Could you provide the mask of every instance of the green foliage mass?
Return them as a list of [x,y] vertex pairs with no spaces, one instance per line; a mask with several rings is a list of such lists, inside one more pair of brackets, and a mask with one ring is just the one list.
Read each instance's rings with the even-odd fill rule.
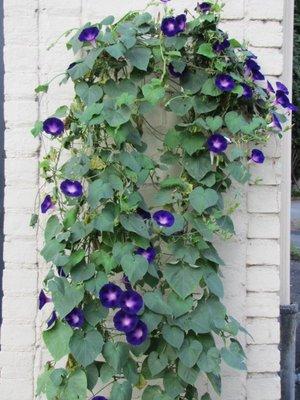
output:
[[[38,381],[37,394],[43,393],[48,400],[83,400],[110,387],[110,400],[131,400],[133,388],[138,389],[142,400],[199,399],[195,383],[199,375],[206,375],[214,390],[221,392],[220,367],[222,360],[233,368],[245,369],[245,355],[236,338],[242,328],[221,303],[224,292],[219,266],[224,264],[213,245],[214,236],[226,238],[235,233],[230,215],[237,204],[225,205],[223,197],[235,180],[243,184],[249,179],[246,143],[265,143],[269,137],[272,105],[266,92],[244,75],[244,61],[252,54],[234,39],[226,52],[216,53],[211,46],[226,37],[218,28],[220,7],[214,4],[210,13],[194,13],[183,33],[168,38],[162,34],[159,20],[148,13],[130,12],[116,23],[112,16],[97,24],[100,32],[94,44],[79,42],[80,28],[66,45],[76,56],[76,64],[66,71],[62,82],[73,81],[75,96],[71,104],[60,107],[53,115],[64,120],[65,133],[54,138],[55,144],[40,163],[41,176],[48,185],[55,208],[46,225],[42,255],[51,267],[44,281],[44,289],[51,297],[59,320],[42,334],[51,357]],[[148,325],[149,337],[145,343],[135,347],[125,343],[123,335],[112,328],[108,312],[99,302],[99,289],[110,280],[120,284],[124,272],[135,289],[142,294],[145,305],[140,317]],[[161,208],[175,215],[175,224],[169,228],[160,228],[151,220],[144,220],[137,213],[138,207],[152,212]],[[207,138],[217,131],[232,139],[228,151],[211,157],[206,145]],[[80,198],[65,197],[60,190],[60,184],[64,179],[77,180],[83,184],[84,192]],[[220,72],[230,74],[236,81],[236,91],[224,93],[215,86],[215,79]],[[72,329],[63,318],[75,307],[83,308],[85,321],[81,329]],[[149,120],[162,110],[176,117],[172,127],[154,128]],[[136,247],[156,247],[157,256],[151,264],[135,252]],[[243,99],[241,85],[244,81],[255,91],[252,100]],[[160,143],[160,155],[154,158],[146,143]],[[168,67],[171,62],[176,72],[185,72],[180,79],[169,74]],[[43,124],[38,120],[32,132],[35,137],[42,132]],[[143,197],[145,187],[152,185],[149,205]],[[65,368],[58,368],[55,363],[65,357]],[[37,93],[46,92],[49,84],[38,86]],[[57,275],[57,267],[63,267],[66,277]],[[31,220],[33,226],[37,221],[36,214]],[[206,393],[201,400],[210,400]],[[173,10],[166,8],[169,16]]]

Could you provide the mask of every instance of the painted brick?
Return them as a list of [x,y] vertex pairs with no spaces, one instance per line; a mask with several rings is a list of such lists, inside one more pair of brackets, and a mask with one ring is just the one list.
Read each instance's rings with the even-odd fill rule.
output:
[[275,0],[266,0],[262,1],[254,0],[248,0],[248,10],[250,19],[265,20],[282,20],[283,16],[283,1],[279,0],[273,1]]
[[[23,72],[32,72],[33,67],[35,69],[37,64],[38,58],[38,50],[37,46],[12,45],[8,45],[4,46],[4,54],[5,72],[14,72],[18,71]],[[22,54],[22,57],[18,57],[16,56]]]
[[15,24],[15,20],[14,16],[4,18],[4,31],[6,32],[5,37],[5,44],[22,45],[26,44],[26,46],[37,46],[38,42],[38,35],[36,34],[37,26],[37,20],[35,15],[31,16],[20,16],[18,19],[18,25],[16,30]]
[[[12,209],[21,210],[26,209],[32,211],[34,207],[35,197],[35,192],[37,188],[30,186],[26,188],[22,188],[18,189],[18,195],[16,195],[16,190],[14,187],[10,186],[9,187],[5,187],[5,195],[4,204],[6,209]],[[22,201],[19,200],[21,199]]]
[[38,118],[38,106],[36,102],[32,100],[23,101],[17,100],[12,100],[10,101],[6,101],[4,105],[4,115],[7,127],[23,126],[29,124],[33,126],[35,122]]
[[248,228],[248,232],[247,234],[248,238],[276,239],[280,237],[280,220],[278,214],[250,214],[249,217]]
[[280,368],[280,353],[277,345],[249,345],[247,349],[248,367],[248,372],[277,372]]
[[281,169],[282,167],[280,161],[273,159],[267,159],[263,165],[259,164],[252,163],[250,167],[250,171],[252,175],[251,180],[252,183],[258,183],[264,185],[279,185],[281,181]]
[[279,297],[277,293],[253,293],[251,292],[247,294],[246,303],[246,315],[249,317],[257,317],[275,318],[279,317]]
[[[5,148],[6,156],[9,157],[19,158],[20,157],[30,157],[37,156],[37,152],[39,147],[39,139],[33,137],[30,133],[30,127],[26,128],[21,128],[7,129],[5,132]],[[38,161],[36,158],[35,162],[37,165]]]
[[14,269],[9,269],[5,268],[3,275],[3,286],[6,294],[9,295],[31,294],[34,295],[37,293],[37,270],[23,269],[18,265],[16,263]]
[[274,213],[279,213],[280,209],[280,193],[277,187],[265,186],[250,186],[248,191],[247,206],[248,212],[253,213],[267,213],[265,214]]
[[263,73],[269,75],[273,75],[278,76],[283,73],[283,55],[279,49],[274,49],[266,47],[260,47],[250,46],[251,51],[258,56],[258,62],[261,66]]
[[247,290],[255,292],[278,292],[280,288],[279,269],[277,266],[271,267],[272,266],[264,267],[258,266],[255,266],[247,268]]
[[32,296],[28,297],[18,297],[14,296],[12,297],[4,295],[3,300],[3,318],[6,319],[6,325],[10,321],[14,321],[14,324],[18,322],[24,324],[28,322],[34,321],[37,309],[37,298]]
[[17,398],[22,398],[22,400],[32,400],[34,397],[33,382],[28,379],[20,379],[16,377],[12,379],[1,379],[1,383],[0,388],[1,394],[5,400],[14,400]]
[[271,375],[267,376],[263,374],[256,374],[248,378],[247,383],[247,400],[280,400],[281,396],[280,379],[278,375]]
[[36,73],[30,72],[23,73],[22,76],[23,81],[20,85],[20,74],[17,72],[7,72],[4,77],[4,87],[5,99],[8,100],[21,99],[25,99],[34,100],[36,96],[34,92],[35,87],[38,85],[38,78]]
[[253,239],[248,241],[247,252],[247,265],[279,265],[280,261],[280,249],[278,241],[274,240],[260,239]]
[[11,350],[19,350],[19,351],[28,349],[29,347],[34,346],[35,342],[35,327],[32,325],[26,325],[22,324],[18,325],[14,321],[5,324],[1,330],[1,339],[2,345],[4,350],[10,349]]
[[8,158],[5,163],[5,167],[6,185],[9,186],[14,185],[12,186],[18,185],[18,188],[28,186],[28,184],[38,184],[38,163],[36,162],[36,158],[18,158],[18,162],[12,158]]
[[227,0],[223,3],[225,4],[222,14],[222,19],[242,19],[244,16],[244,3],[243,1],[235,0]]
[[22,262],[31,263],[35,263],[37,259],[36,248],[36,244],[35,240],[26,240],[19,238],[15,238],[10,241],[4,241],[4,246],[3,255],[4,261],[15,263]]
[[17,377],[21,379],[26,379],[30,381],[32,378],[32,374],[34,361],[34,357],[32,352],[22,352],[18,351],[14,352],[1,350],[0,355],[0,370],[2,367],[1,373],[1,377],[5,379],[14,379]]
[[246,328],[252,337],[252,338],[247,334],[247,343],[252,344],[278,344],[280,340],[280,325],[278,319],[274,318],[247,318]]
[[282,46],[283,38],[283,33],[282,26],[279,22],[263,21],[254,21],[250,24],[249,24],[245,32],[245,36],[252,46],[257,47],[276,47],[280,48]]

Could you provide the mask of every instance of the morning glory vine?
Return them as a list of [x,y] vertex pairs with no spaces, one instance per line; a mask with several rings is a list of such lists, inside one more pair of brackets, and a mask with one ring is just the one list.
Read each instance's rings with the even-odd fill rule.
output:
[[[50,267],[39,296],[39,308],[49,311],[42,337],[51,356],[38,380],[37,393],[51,400],[130,400],[135,389],[142,400],[209,399],[212,391],[221,392],[220,366],[223,361],[233,368],[246,369],[245,354],[236,336],[245,329],[227,311],[222,302],[224,292],[220,270],[224,263],[214,246],[215,236],[226,239],[235,234],[231,215],[237,207],[236,199],[222,199],[234,181],[244,184],[250,180],[249,164],[264,164],[263,145],[274,135],[282,136],[285,129],[286,114],[296,110],[283,83],[266,81],[255,55],[240,43],[218,28],[221,6],[209,1],[196,4],[194,10],[175,15],[168,0],[150,4],[164,8],[156,17],[147,12],[130,12],[117,22],[112,15],[93,25],[88,23],[75,31],[67,31],[67,48],[74,52],[74,60],[65,70],[62,82],[73,81],[75,95],[71,104],[62,106],[34,126],[32,133],[51,145],[40,164],[42,181],[40,212],[33,215],[31,224],[45,223],[42,255]],[[177,116],[174,126],[156,128],[149,119],[161,109]],[[196,382],[200,375],[205,375],[209,383],[209,394],[197,389]],[[161,143],[154,157],[146,143]],[[36,93],[46,93],[51,82],[36,87]],[[39,214],[48,215],[47,222]]]

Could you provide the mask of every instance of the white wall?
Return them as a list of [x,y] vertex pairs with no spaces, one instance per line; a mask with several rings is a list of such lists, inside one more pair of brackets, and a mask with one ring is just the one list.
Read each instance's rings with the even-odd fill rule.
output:
[[[73,55],[66,53],[63,42],[50,51],[45,50],[62,32],[90,20],[97,21],[109,14],[121,15],[128,9],[141,8],[146,0],[111,0],[107,2],[99,0],[6,0],[4,5],[5,23],[5,117],[6,123],[5,142],[6,160],[4,274],[3,324],[1,333],[0,376],[0,391],[2,400],[32,400],[34,396],[34,382],[46,356],[40,345],[40,335],[43,316],[37,314],[37,296],[45,266],[38,256],[37,250],[40,245],[35,231],[28,227],[29,220],[39,182],[37,166],[40,152],[39,141],[31,137],[29,130],[36,119],[46,117],[58,106],[67,102],[71,93],[71,88],[53,86],[46,97],[39,102],[34,96],[34,88],[38,83],[42,83],[67,66]],[[230,242],[218,244],[222,256],[227,260],[228,266],[223,270],[227,295],[226,303],[231,313],[243,323],[255,339],[243,338],[248,356],[248,373],[241,373],[225,368],[223,374],[223,400],[280,400],[278,343],[279,339],[279,268],[280,258],[278,241],[280,234],[279,214],[280,210],[280,145],[274,139],[266,148],[267,160],[263,167],[253,167],[253,172],[263,178],[259,187],[250,185],[246,191],[236,188],[242,208],[235,215],[237,237]],[[265,73],[270,76],[280,76],[283,72],[283,58],[281,52],[283,37],[282,21],[284,0],[225,0],[223,28],[239,39],[246,38],[257,55]],[[195,6],[195,2],[190,0],[171,0],[178,10]]]

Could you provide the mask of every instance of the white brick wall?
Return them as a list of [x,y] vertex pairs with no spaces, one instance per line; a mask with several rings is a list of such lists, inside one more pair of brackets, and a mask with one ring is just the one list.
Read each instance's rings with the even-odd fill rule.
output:
[[[40,345],[40,326],[43,318],[37,314],[37,294],[45,269],[37,253],[40,244],[36,233],[27,226],[39,183],[37,165],[39,154],[39,141],[31,137],[28,131],[38,116],[45,117],[68,99],[70,88],[59,88],[56,84],[51,88],[49,94],[38,103],[34,94],[34,87],[65,68],[72,56],[66,53],[63,41],[49,52],[45,48],[66,29],[78,26],[88,20],[97,21],[108,14],[120,15],[129,8],[142,8],[146,0],[133,0],[129,2],[114,0],[108,2],[89,0],[4,0],[5,26],[5,112],[6,128],[5,139],[6,165],[4,262],[5,260],[3,312],[4,320],[2,328],[0,362],[0,391],[2,400],[32,400],[34,396],[34,383],[45,355]],[[227,296],[225,302],[232,315],[239,319],[253,336],[240,338],[247,347],[248,363],[248,373],[241,373],[225,368],[222,400],[280,400],[280,383],[277,373],[279,369],[279,319],[279,228],[281,167],[280,162],[280,144],[273,138],[265,149],[267,160],[263,167],[252,166],[253,177],[261,179],[258,186],[250,185],[247,191],[240,196],[241,208],[235,215],[237,235],[231,242],[218,244],[221,255],[229,264],[223,271]],[[222,28],[238,39],[248,41],[253,51],[258,55],[264,71],[271,79],[282,74],[284,66],[281,48],[283,41],[282,21],[284,0],[225,0]],[[196,5],[194,0],[171,0],[178,11]],[[206,384],[199,384],[203,390]]]

